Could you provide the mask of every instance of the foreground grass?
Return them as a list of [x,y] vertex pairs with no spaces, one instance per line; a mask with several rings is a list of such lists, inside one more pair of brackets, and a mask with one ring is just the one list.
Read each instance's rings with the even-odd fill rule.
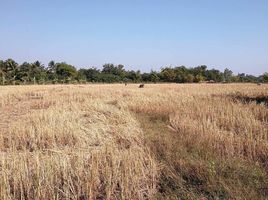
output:
[[240,84],[176,84],[146,85],[142,90],[135,85],[112,84],[114,85],[16,86],[1,87],[0,102],[0,199],[268,199],[268,110],[266,102],[268,94],[268,85]]
[[[47,87],[43,92],[38,88],[21,88],[11,88],[2,104],[1,120],[7,122],[1,124],[0,141],[0,199],[132,199],[141,199],[150,198],[155,192],[156,164],[143,144],[142,131],[137,122],[133,119],[128,111],[120,109],[105,100],[97,101],[90,99],[91,94],[81,90],[77,93],[64,87]],[[5,101],[6,97],[13,101]]]
[[145,133],[146,144],[154,154],[155,158],[159,163],[160,169],[160,177],[158,181],[158,191],[155,198],[160,199],[246,199],[266,199],[268,194],[268,188],[267,171],[258,164],[237,158],[221,159],[214,152],[204,152],[196,146],[191,146],[185,141],[183,137],[179,137],[175,132],[168,128],[169,124],[169,120],[164,116],[137,114],[137,118],[140,122]]

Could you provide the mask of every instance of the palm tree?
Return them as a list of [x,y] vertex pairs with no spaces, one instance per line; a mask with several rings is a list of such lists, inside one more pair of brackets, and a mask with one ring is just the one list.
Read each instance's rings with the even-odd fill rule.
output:
[[45,79],[45,71],[44,66],[41,62],[38,61],[34,62],[32,65],[31,63],[30,77],[33,78],[34,84],[37,80],[37,82],[42,80],[43,82]]
[[2,83],[4,86],[5,80],[5,73],[0,65],[0,72],[2,79]]
[[8,59],[2,63],[2,68],[1,66],[2,70],[1,69],[2,73],[2,77],[5,82],[5,80],[6,78],[11,81],[14,81],[16,78],[18,68],[18,64],[13,60],[12,59]]
[[4,86],[4,77],[3,64],[4,63],[1,59],[0,62],[0,72],[2,79],[2,83]]
[[54,61],[50,61],[48,64],[48,68],[47,69],[50,73],[54,73],[55,71],[55,62]]

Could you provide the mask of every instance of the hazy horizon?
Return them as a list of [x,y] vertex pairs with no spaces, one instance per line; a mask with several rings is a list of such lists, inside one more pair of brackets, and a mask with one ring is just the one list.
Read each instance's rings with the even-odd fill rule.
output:
[[268,71],[268,15],[268,2],[259,0],[255,1],[204,1],[200,2],[188,1],[144,1],[140,0],[130,1],[54,1],[22,1],[16,0],[12,1],[2,0],[1,5],[0,20],[0,60],[11,58],[20,63],[25,61],[30,62],[38,60],[46,65],[51,59],[59,62],[64,61],[78,67],[89,67],[93,66],[100,68],[104,63],[124,64],[127,69],[139,70],[143,71],[158,70],[162,67],[171,65],[175,66],[184,65],[188,67],[194,67],[200,65],[207,65],[209,69],[214,68],[221,70],[228,68],[235,73],[244,73],[258,75]]

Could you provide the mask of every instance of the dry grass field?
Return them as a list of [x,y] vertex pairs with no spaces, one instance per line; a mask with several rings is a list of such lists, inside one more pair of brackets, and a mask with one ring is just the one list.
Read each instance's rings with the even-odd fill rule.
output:
[[135,84],[104,84],[90,85],[62,85],[6,86],[0,87],[0,199],[139,199],[268,199],[268,85],[244,84],[146,84],[144,88],[140,88]]

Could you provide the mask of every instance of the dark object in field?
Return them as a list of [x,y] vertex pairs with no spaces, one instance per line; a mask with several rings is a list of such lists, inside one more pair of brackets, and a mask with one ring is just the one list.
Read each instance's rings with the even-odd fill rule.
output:
[[257,85],[261,85],[261,83],[257,83]]
[[144,88],[144,84],[140,84],[139,87],[140,88]]
[[249,96],[238,93],[237,94],[231,95],[229,96],[234,100],[238,100],[243,103],[247,103],[256,102],[256,104],[262,104],[266,106],[268,106],[268,96],[263,94],[258,96]]
[[125,83],[125,86],[127,86],[127,83]]

